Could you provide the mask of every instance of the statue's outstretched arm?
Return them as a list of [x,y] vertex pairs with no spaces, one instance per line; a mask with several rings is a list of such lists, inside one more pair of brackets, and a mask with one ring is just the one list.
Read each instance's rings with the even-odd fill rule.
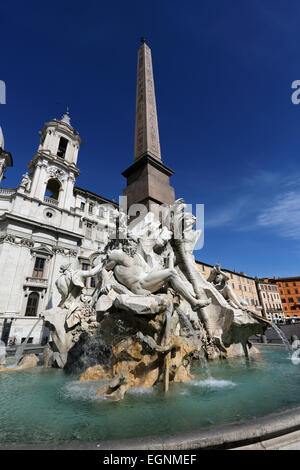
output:
[[101,262],[100,264],[93,268],[89,270],[80,270],[79,273],[83,278],[91,277],[97,274],[102,270],[103,266],[103,265]]
[[230,280],[229,274],[228,276],[224,271],[220,271],[223,276],[223,277],[226,281]]
[[210,273],[207,279],[208,282],[213,282],[215,278],[216,274],[216,270],[214,266],[210,272]]

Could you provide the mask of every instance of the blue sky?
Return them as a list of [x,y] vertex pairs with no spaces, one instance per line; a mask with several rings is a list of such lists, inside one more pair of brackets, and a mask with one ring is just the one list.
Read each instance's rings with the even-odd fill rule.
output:
[[70,107],[72,124],[79,132],[83,142],[78,162],[81,173],[76,184],[106,197],[118,199],[126,182],[120,173],[133,162],[136,71],[137,52],[140,36],[145,36],[152,51],[162,156],[164,163],[176,171],[171,180],[178,197],[182,197],[190,204],[205,203],[205,243],[203,249],[195,254],[197,258],[211,264],[219,262],[225,267],[256,276],[300,276],[300,107],[292,104],[292,82],[300,78],[300,4],[298,0],[200,0],[194,1],[156,0],[146,3],[134,0],[120,1],[62,1],[56,5],[31,0],[2,2],[0,7],[1,27],[1,56],[0,79],[5,81],[7,89],[7,105],[0,105],[0,123],[4,132],[6,147],[14,157],[14,168],[8,168],[4,187],[16,187],[39,143],[38,131],[53,117],[60,118],[66,107]]

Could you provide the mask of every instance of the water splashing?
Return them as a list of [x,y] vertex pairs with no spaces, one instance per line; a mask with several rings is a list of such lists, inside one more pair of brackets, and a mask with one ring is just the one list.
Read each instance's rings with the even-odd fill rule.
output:
[[292,349],[288,340],[284,334],[281,330],[276,324],[272,322],[271,326],[280,338],[286,349],[290,354]]
[[15,353],[14,362],[10,367],[16,367],[18,364],[23,354],[25,348],[31,335],[35,328],[42,319],[43,321],[43,317],[39,317],[29,332],[25,340],[22,344],[18,346]]
[[189,319],[185,313],[184,314],[183,310],[177,307],[177,312],[184,326],[184,327],[193,337],[199,353],[199,358],[202,366],[205,370],[208,379],[211,379],[212,377],[208,362],[202,349],[202,344],[199,337],[198,336]]

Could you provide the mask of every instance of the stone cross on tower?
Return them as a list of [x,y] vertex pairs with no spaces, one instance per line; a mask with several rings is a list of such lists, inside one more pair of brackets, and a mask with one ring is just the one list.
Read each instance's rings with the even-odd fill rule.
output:
[[144,38],[141,38],[142,44],[138,52],[137,86],[136,95],[136,110],[135,133],[135,147],[134,156],[135,160],[146,154],[151,155],[161,161],[161,155],[159,137],[157,114],[152,64],[151,50],[147,45]]
[[122,194],[127,197],[127,204],[128,208],[133,204],[139,203],[146,205],[148,209],[154,210],[155,206],[163,204],[172,204],[175,199],[174,189],[170,185],[169,179],[173,172],[172,170],[163,164],[161,157],[154,83],[152,64],[151,51],[144,38],[142,38],[138,54],[137,84],[136,97],[135,147],[134,152],[134,163],[126,170],[122,174],[127,180],[127,185]]

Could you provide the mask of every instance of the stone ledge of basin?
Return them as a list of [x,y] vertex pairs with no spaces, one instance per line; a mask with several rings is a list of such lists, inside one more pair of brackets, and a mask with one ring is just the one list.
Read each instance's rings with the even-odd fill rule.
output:
[[100,450],[212,450],[233,449],[252,444],[267,441],[277,437],[286,435],[288,440],[288,435],[300,430],[300,406],[286,411],[260,418],[252,419],[245,423],[237,423],[183,433],[168,435],[162,435],[120,440],[112,440],[100,442],[73,442],[54,445],[56,444],[42,445],[37,444],[23,445],[0,445],[0,450]]

